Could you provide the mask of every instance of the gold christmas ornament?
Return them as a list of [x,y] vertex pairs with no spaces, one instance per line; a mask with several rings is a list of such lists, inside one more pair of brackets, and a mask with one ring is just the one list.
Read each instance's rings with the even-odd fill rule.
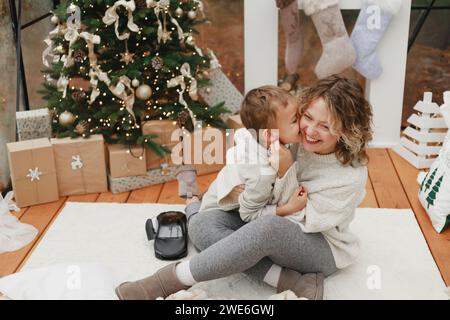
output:
[[132,86],[136,88],[140,85],[140,84],[139,80],[135,78],[135,79],[132,80]]
[[134,62],[134,60],[133,58],[135,54],[131,54],[131,53],[127,51],[124,53],[120,53],[121,57],[120,61],[125,62],[126,66],[127,65],[130,63]]
[[59,116],[59,124],[64,127],[66,127],[74,123],[75,119],[75,118],[74,114],[68,111],[63,111]]
[[135,54],[130,53],[128,50],[128,40],[126,40],[125,43],[125,53],[120,53],[121,57],[120,61],[125,62],[126,66],[127,65],[130,63],[134,62],[134,60],[133,58]]
[[188,12],[188,18],[192,20],[195,20],[197,17],[197,15],[195,11],[192,10]]
[[181,17],[182,16],[184,12],[182,8],[178,7],[175,11],[175,13],[177,17]]
[[141,100],[148,100],[152,95],[152,91],[151,87],[145,84],[141,85],[136,89],[136,97]]

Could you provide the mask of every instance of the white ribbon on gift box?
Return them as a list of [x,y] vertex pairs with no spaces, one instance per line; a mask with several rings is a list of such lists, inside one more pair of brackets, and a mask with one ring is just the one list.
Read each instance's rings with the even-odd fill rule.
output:
[[83,167],[83,163],[82,163],[80,155],[74,155],[73,157],[72,155],[72,160],[71,164],[72,170],[77,170],[82,168]]
[[40,176],[42,175],[42,171],[41,173],[37,167],[35,169],[31,169],[31,167],[28,171],[29,173],[25,176],[29,178],[30,178],[31,182],[35,181],[36,180],[40,180]]
[[14,195],[12,191],[6,194],[5,199],[0,193],[0,253],[15,251],[30,243],[36,236],[38,234],[38,230],[34,227],[30,225],[21,223],[15,216],[10,213],[10,211],[20,212],[20,210],[12,200]]

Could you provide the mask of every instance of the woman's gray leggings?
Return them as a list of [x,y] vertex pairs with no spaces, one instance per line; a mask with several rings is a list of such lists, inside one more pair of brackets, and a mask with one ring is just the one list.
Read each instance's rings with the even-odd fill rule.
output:
[[201,203],[192,203],[186,207],[186,213],[189,219],[188,228],[189,237],[197,249],[201,252],[190,260],[190,270],[195,280],[200,282],[224,277],[240,272],[244,272],[254,278],[262,281],[270,268],[274,263],[281,266],[295,270],[301,273],[321,272],[328,276],[337,270],[331,249],[321,233],[304,233],[297,224],[285,218],[277,216],[264,216],[247,223],[242,221],[237,211],[210,210],[198,212]]

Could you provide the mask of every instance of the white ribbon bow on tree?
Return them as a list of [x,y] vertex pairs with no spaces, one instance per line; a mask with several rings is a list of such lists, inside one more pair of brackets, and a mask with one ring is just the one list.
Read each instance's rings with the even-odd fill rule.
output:
[[192,99],[196,99],[197,93],[197,83],[196,79],[192,76],[190,71],[190,67],[188,63],[184,63],[180,69],[181,75],[180,75],[169,80],[167,86],[169,88],[180,86],[181,90],[179,90],[179,103],[183,105],[188,111],[194,125],[194,129],[197,129],[197,123],[195,115],[186,102],[183,97],[183,95],[186,89],[186,84],[184,78],[186,77],[190,79],[191,81],[189,90],[189,94]]
[[106,72],[103,72],[98,65],[97,66],[96,64],[91,67],[89,75],[90,75],[90,82],[92,89],[90,97],[89,104],[90,104],[94,103],[96,99],[100,94],[100,92],[97,88],[98,84],[98,80],[102,81],[103,82],[109,87],[111,82]]
[[83,167],[83,163],[82,163],[80,155],[74,155],[76,156],[72,156],[71,166],[72,170],[77,170],[82,168]]
[[65,62],[64,67],[71,67],[74,63],[72,56],[73,52],[72,45],[75,43],[79,36],[79,32],[78,31],[81,27],[81,10],[77,5],[71,4],[67,9],[67,13],[71,14],[67,20],[66,25],[67,25],[67,29],[64,35],[65,40],[69,42],[69,51]]
[[37,167],[34,169],[28,169],[28,173],[29,172],[26,176],[26,177],[30,178],[31,182],[32,182],[36,180],[40,180],[40,176],[42,175],[42,171],[41,173]]
[[129,32],[124,32],[121,36],[118,31],[119,23],[119,16],[116,11],[119,6],[123,6],[127,10],[128,14],[128,19],[127,26],[130,31],[134,32],[138,32],[139,28],[133,21],[133,12],[136,7],[134,0],[128,1],[120,0],[115,2],[113,6],[106,10],[105,14],[102,20],[106,25],[110,25],[114,23],[115,25],[115,31],[116,35],[119,40],[124,40],[129,38],[130,34]]
[[16,251],[26,245],[33,240],[38,233],[38,230],[33,226],[21,223],[14,215],[10,214],[10,211],[20,212],[20,210],[13,201],[14,193],[11,191],[6,194],[4,199],[0,192],[0,253]]
[[88,56],[90,63],[91,67],[97,65],[97,57],[94,51],[94,44],[100,44],[101,40],[100,36],[96,35],[86,32],[82,32],[79,36],[85,40],[87,44],[88,50]]
[[116,86],[110,86],[109,88],[112,93],[117,97],[124,101],[125,107],[126,109],[130,114],[133,118],[136,123],[136,118],[133,109],[134,104],[135,100],[135,95],[133,87],[132,89],[131,81],[128,77],[124,76],[121,76]]

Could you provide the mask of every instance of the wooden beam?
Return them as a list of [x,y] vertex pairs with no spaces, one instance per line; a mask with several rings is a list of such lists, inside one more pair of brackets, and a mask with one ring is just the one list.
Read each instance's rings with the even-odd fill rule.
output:
[[164,184],[159,184],[155,185],[136,190],[132,191],[127,201],[129,203],[155,203],[157,202],[162,189]]
[[402,209],[407,208],[411,208],[407,198],[390,157],[386,149],[369,149],[369,162],[368,166],[369,170],[369,176],[373,186],[374,192],[380,208],[398,208]]
[[117,194],[114,194],[110,192],[105,192],[100,194],[96,201],[97,202],[119,203],[123,203],[127,202],[128,198],[129,198],[130,192],[126,192]]

